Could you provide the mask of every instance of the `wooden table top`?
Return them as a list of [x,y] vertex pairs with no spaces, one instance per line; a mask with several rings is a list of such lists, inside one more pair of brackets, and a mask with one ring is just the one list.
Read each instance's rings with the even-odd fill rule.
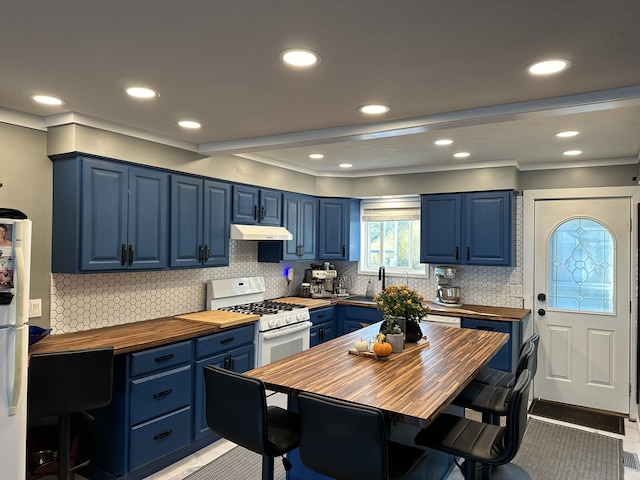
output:
[[379,408],[393,420],[422,427],[428,426],[450,403],[508,340],[508,334],[486,331],[422,324],[421,328],[428,338],[415,344],[408,344],[402,353],[392,354],[388,362],[366,357],[347,354],[359,338],[369,339],[379,331],[380,322],[363,329],[356,331],[275,362],[247,372],[248,375],[262,379],[269,389],[294,395],[302,391],[310,392]]

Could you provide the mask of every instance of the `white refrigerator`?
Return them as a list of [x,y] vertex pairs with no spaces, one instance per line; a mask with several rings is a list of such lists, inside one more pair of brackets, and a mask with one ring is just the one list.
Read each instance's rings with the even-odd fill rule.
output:
[[26,324],[28,317],[30,273],[31,238],[32,223],[19,212],[0,208],[0,375],[0,478],[23,480],[26,475],[27,403],[27,363],[29,330]]

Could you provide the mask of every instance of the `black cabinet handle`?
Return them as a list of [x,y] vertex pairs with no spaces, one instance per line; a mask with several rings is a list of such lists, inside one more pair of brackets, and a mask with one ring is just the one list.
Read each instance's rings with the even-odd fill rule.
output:
[[234,368],[234,360],[233,356],[229,355],[228,359],[229,361],[229,370],[233,370]]
[[470,259],[470,247],[467,246],[466,253],[466,258],[468,262]]
[[129,245],[128,250],[128,261],[129,265],[132,265],[134,260],[134,250],[132,245]]
[[153,394],[153,398],[159,398],[164,397],[172,393],[172,389],[169,389],[159,392]]
[[264,220],[266,216],[266,207],[263,205],[261,208],[261,220]]
[[258,212],[258,206],[256,205],[254,205],[254,210],[253,217],[254,221],[257,220],[258,216],[257,218]]
[[210,250],[208,246],[209,245],[205,245],[204,250],[204,260],[205,262],[209,260],[210,256]]
[[164,432],[156,435],[152,438],[155,440],[157,440],[165,438],[171,435],[173,432],[172,430],[168,430]]
[[343,244],[342,247],[342,256],[343,258],[346,257],[346,245]]
[[477,326],[477,330],[490,331],[494,331],[494,327],[486,326]]
[[233,341],[234,339],[234,337],[230,337],[225,339],[224,339],[220,341],[220,344],[224,344],[223,345]]
[[198,248],[198,262],[202,262],[203,260],[204,254],[204,250],[202,245],[199,245]]
[[456,246],[455,255],[455,260],[458,261],[459,259],[459,248],[460,247]]
[[172,359],[174,356],[174,354],[170,354],[158,357],[157,357],[154,359],[155,363],[158,363]]
[[303,245],[298,245],[296,248],[296,254],[298,257],[302,257],[304,253],[304,249]]
[[319,313],[321,314],[317,314],[317,318],[320,319],[325,317],[327,315],[323,313]]
[[124,266],[126,262],[126,246],[127,245],[123,244],[121,246],[121,265]]

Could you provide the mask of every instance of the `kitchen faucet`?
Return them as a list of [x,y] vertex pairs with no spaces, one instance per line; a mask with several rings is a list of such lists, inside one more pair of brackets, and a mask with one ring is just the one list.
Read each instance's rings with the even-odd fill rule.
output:
[[385,272],[385,268],[384,266],[380,266],[379,269],[379,277],[378,279],[382,281],[381,289],[384,290],[385,288],[386,276]]

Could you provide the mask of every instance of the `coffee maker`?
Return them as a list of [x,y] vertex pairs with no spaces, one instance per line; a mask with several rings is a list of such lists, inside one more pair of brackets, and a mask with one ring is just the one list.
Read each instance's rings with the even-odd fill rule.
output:
[[305,272],[305,283],[310,283],[310,293],[311,298],[330,298],[335,297],[334,290],[334,279],[338,276],[334,266],[325,261],[323,264],[315,263],[311,265],[311,269],[307,269]]

